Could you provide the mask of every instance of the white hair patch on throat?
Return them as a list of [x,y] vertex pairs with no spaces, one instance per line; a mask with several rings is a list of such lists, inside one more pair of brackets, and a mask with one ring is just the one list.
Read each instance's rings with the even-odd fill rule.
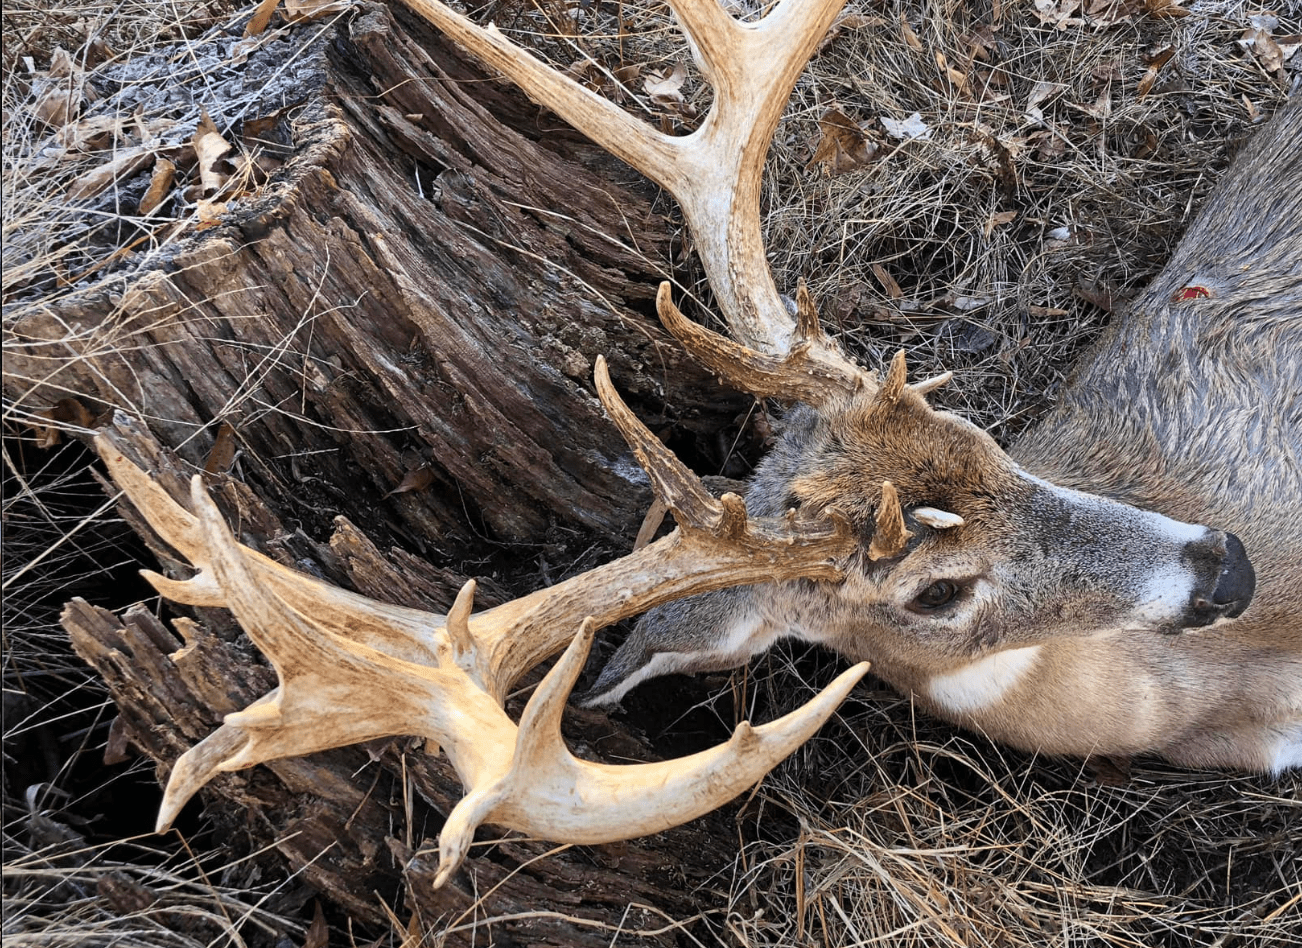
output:
[[996,704],[1023,679],[1037,661],[1041,646],[1033,645],[996,652],[968,664],[953,672],[932,677],[927,686],[928,696],[938,704],[953,713],[970,713],[986,709]]

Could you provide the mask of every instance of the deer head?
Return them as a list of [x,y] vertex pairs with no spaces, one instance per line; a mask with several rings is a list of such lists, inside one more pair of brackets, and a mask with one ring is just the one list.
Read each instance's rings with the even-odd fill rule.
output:
[[662,320],[700,360],[744,390],[800,400],[775,448],[758,467],[746,493],[752,511],[833,512],[846,520],[858,542],[841,581],[801,581],[725,590],[660,607],[646,615],[603,671],[585,703],[613,705],[636,683],[662,673],[733,668],[786,634],[824,644],[854,658],[870,660],[878,674],[950,716],[971,710],[969,696],[945,695],[945,677],[991,654],[1025,649],[1059,637],[1178,632],[1242,614],[1251,599],[1256,578],[1238,537],[1045,482],[1021,469],[986,433],[955,415],[931,409],[923,396],[945,378],[908,385],[903,351],[896,356],[883,382],[856,370],[810,383],[805,348],[828,343],[808,323],[812,306],[803,294],[797,343],[785,360],[765,359],[687,322],[662,291],[659,301]]

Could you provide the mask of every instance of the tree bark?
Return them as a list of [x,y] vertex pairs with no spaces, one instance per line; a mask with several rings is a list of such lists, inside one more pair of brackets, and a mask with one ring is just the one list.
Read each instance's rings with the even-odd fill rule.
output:
[[[671,251],[673,228],[642,181],[513,92],[486,78],[452,44],[382,7],[366,6],[298,67],[321,70],[320,90],[295,108],[292,157],[259,193],[234,204],[220,226],[192,236],[129,284],[107,278],[9,325],[5,389],[14,402],[35,411],[69,396],[145,419],[148,427],[115,422],[124,444],[180,498],[189,474],[201,469],[242,541],[284,562],[371,596],[428,609],[446,609],[465,576],[443,564],[492,561],[508,579],[480,578],[479,608],[518,593],[510,576],[539,575],[538,559],[564,562],[593,545],[625,549],[651,496],[645,479],[591,391],[592,360],[604,353],[618,387],[653,426],[713,434],[748,404],[691,363],[654,320],[653,295]],[[431,843],[461,789],[447,762],[393,739],[223,776],[203,793],[207,821],[255,849],[269,845],[320,894],[356,919],[387,926],[386,908],[402,905],[452,944],[485,944],[485,924],[500,944],[608,945],[615,931],[654,929],[697,914],[710,878],[732,859],[736,828],[718,814],[648,840],[551,854],[549,844],[510,838],[478,850],[451,883],[435,892]],[[145,607],[118,616],[79,600],[68,605],[64,621],[77,650],[104,677],[121,712],[118,734],[155,761],[161,780],[179,754],[274,685],[274,675],[226,614],[205,609],[183,618],[198,645],[180,654],[181,639]],[[649,747],[600,715],[575,711],[572,739],[595,755],[622,760],[654,757]],[[151,545],[169,575],[185,568],[125,504],[121,512]],[[678,943],[672,929],[649,942]]]
[[[449,556],[465,555],[478,530],[504,542],[545,541],[554,523],[622,540],[650,498],[645,480],[591,391],[595,355],[606,354],[616,383],[648,418],[711,432],[745,405],[690,362],[654,320],[652,299],[671,244],[671,228],[638,178],[510,91],[484,79],[449,43],[420,26],[401,27],[386,7],[368,7],[302,68],[322,70],[322,90],[299,107],[291,128],[295,154],[264,192],[234,203],[222,227],[196,235],[125,289],[109,280],[15,322],[6,351],[11,397],[28,404],[47,404],[70,392],[144,413],[161,439],[201,466],[223,421],[234,427],[248,475],[281,507],[323,532],[333,513],[355,513],[393,538]],[[389,494],[415,471],[428,469],[434,488]]]

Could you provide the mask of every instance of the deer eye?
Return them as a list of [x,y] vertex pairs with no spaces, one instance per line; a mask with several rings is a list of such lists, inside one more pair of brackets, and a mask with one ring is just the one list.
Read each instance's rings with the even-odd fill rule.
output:
[[916,596],[911,605],[915,610],[927,612],[938,610],[954,601],[962,591],[962,587],[957,583],[947,580],[942,580],[933,583]]

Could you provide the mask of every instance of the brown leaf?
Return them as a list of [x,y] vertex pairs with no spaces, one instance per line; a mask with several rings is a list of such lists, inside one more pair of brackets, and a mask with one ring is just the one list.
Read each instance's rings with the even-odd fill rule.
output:
[[967,78],[962,72],[950,66],[947,58],[943,52],[937,51],[934,56],[938,67],[946,77],[955,90],[971,98],[971,88]]
[[142,147],[136,147],[119,153],[112,160],[81,175],[72,182],[67,192],[67,198],[75,200],[96,196],[117,182],[128,179],[148,167],[154,157],[152,152]]
[[821,55],[842,33],[868,27],[876,27],[885,25],[887,21],[881,17],[869,16],[853,13],[847,13],[843,11],[832,23],[826,34],[815,49],[814,56]]
[[993,213],[986,222],[985,233],[988,238],[996,227],[1003,226],[1011,222],[1017,217],[1019,212],[1015,209]]
[[351,8],[354,4],[349,0],[285,0],[286,17],[293,23],[306,22],[343,12]]
[[245,38],[261,34],[267,27],[276,9],[280,5],[280,0],[261,0],[253,16],[242,33]]
[[159,156],[156,160],[148,189],[142,197],[138,206],[138,213],[142,216],[148,216],[161,204],[171,189],[174,180],[176,169],[175,163],[163,157]]
[[217,194],[227,182],[229,176],[220,163],[233,147],[219,132],[205,108],[192,140],[196,156],[201,184],[200,197],[210,198]]
[[69,149],[87,152],[103,150],[110,147],[115,138],[125,137],[130,132],[125,127],[125,120],[123,116],[114,114],[88,117],[74,124],[67,124],[56,134],[55,140]]
[[399,494],[423,490],[429,487],[435,481],[434,472],[428,467],[422,467],[417,469],[408,471],[398,486],[384,496],[387,497]]
[[55,128],[61,127],[78,114],[85,100],[85,84],[84,73],[76,64],[67,50],[57,46],[52,56],[50,69],[43,73],[38,73],[32,83],[33,100],[32,111],[38,119]]
[[685,63],[678,62],[669,73],[657,72],[648,72],[643,81],[644,90],[658,104],[680,103],[685,100],[680,90],[685,81],[687,75]]
[[203,468],[204,474],[211,476],[228,472],[233,464],[235,459],[237,445],[236,432],[232,425],[226,422],[221,422],[213,446],[209,452]]
[[915,32],[906,20],[903,12],[900,12],[899,21],[902,36],[906,44],[915,51],[921,51],[925,48]]
[[1157,68],[1150,66],[1145,73],[1138,84],[1137,89],[1138,99],[1142,101],[1149,93],[1156,80],[1158,73]]
[[304,938],[303,948],[328,948],[329,942],[329,931],[319,899],[315,904],[313,919],[308,928]]
[[1176,18],[1190,15],[1190,11],[1179,6],[1180,0],[1144,0],[1145,11],[1151,16],[1158,18]]
[[882,265],[874,263],[871,266],[872,271],[884,290],[891,299],[898,300],[903,298],[904,294],[897,282]]
[[820,138],[808,165],[822,165],[830,175],[841,174],[868,166],[878,150],[857,123],[836,108],[830,108],[819,120]]

